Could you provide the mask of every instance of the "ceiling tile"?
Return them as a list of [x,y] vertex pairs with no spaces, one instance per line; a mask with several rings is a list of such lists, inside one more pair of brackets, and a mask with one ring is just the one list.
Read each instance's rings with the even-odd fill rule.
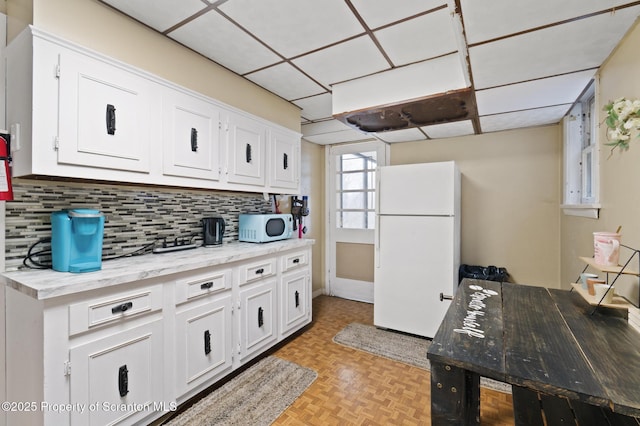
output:
[[457,51],[457,38],[461,38],[463,34],[456,34],[449,10],[446,8],[375,32],[376,37],[394,64],[397,66],[432,58]]
[[327,133],[311,136],[303,136],[304,139],[310,142],[322,145],[326,145],[331,144],[347,142],[355,142],[369,140],[374,140],[370,135],[364,134],[354,130],[347,130],[345,131]]
[[388,0],[352,0],[352,3],[370,28],[375,29],[379,27],[438,7],[447,4],[447,0],[404,0],[395,2],[391,8]]
[[471,135],[475,134],[472,122],[469,120],[462,120],[464,121],[459,121],[434,125],[430,126],[426,126],[421,128],[431,139],[439,138],[444,138],[462,136]]
[[425,135],[417,128],[407,129],[394,131],[384,132],[375,133],[375,136],[382,141],[390,143],[405,142],[413,141],[426,140]]
[[363,36],[295,59],[293,62],[312,77],[328,88],[335,83],[370,74],[387,69],[389,65],[369,36]]
[[621,10],[614,15],[607,14],[551,27],[545,29],[508,38],[470,48],[469,51],[475,86],[479,89],[599,67],[613,49],[636,18],[640,10],[640,6]]
[[234,25],[215,11],[210,11],[170,33],[169,36],[179,42],[189,46],[203,55],[239,74],[242,74],[278,62],[282,59]]
[[297,99],[318,94],[326,91],[325,89],[300,72],[288,63],[281,63],[281,64],[266,68],[254,73],[247,74],[246,78],[288,100]]
[[364,28],[349,9],[344,0],[259,0],[235,0],[226,2],[219,9],[285,57],[290,58],[345,39],[364,32]]
[[460,58],[456,53],[442,57],[398,68],[377,74],[350,81],[333,86],[332,109],[333,114],[337,114],[372,107],[391,104],[422,97],[468,87]]
[[483,133],[545,125],[558,123],[571,107],[571,104],[567,105],[562,105],[523,111],[492,115],[480,117],[480,123]]
[[628,3],[630,0],[609,0],[605,1],[599,0],[538,0],[532,1],[492,0],[479,1],[475,0],[461,0],[461,7],[466,29],[467,43],[472,44],[504,36],[585,15]]
[[116,8],[126,14],[142,22],[158,31],[163,32],[171,27],[207,7],[201,0],[181,0],[179,7],[176,7],[175,0],[102,0],[103,2]]
[[489,89],[476,91],[477,106],[479,115],[486,115],[512,111],[536,108],[549,105],[570,104],[576,100],[588,84],[595,74],[595,70],[569,74]]
[[318,95],[297,100],[293,103],[301,108],[301,116],[307,120],[317,120],[332,117],[331,93],[326,93]]
[[338,120],[332,119],[330,120],[302,125],[301,127],[302,133],[304,137],[311,136],[319,135],[327,133],[332,133],[350,131],[355,131]]

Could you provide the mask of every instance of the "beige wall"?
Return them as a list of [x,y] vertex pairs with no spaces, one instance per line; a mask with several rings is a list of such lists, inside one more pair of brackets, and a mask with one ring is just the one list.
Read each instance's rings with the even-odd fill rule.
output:
[[395,144],[391,145],[391,164],[403,164],[455,160],[462,174],[461,253],[461,263],[477,265],[493,265],[506,267],[515,282],[550,287],[560,287],[560,179],[561,133],[558,125],[446,139]]
[[188,88],[212,97],[220,101],[294,130],[300,131],[300,112],[299,108],[263,89],[248,80],[234,74],[151,29],[142,25],[95,0],[8,0],[7,7],[9,18],[10,38],[23,27],[31,16],[34,26],[132,65]]
[[[593,245],[592,232],[601,231],[615,231],[618,226],[622,226],[623,244],[640,249],[640,154],[640,140],[634,137],[629,150],[625,152],[616,151],[611,156],[610,147],[603,145],[606,141],[606,126],[601,124],[598,134],[600,149],[600,198],[602,206],[599,219],[590,219],[562,215],[562,285],[574,281],[584,266],[577,258],[581,256],[590,257],[593,253]],[[637,52],[640,47],[640,26],[636,23],[635,27],[630,31],[600,70],[599,89],[597,96],[598,123],[602,123],[604,116],[602,110],[605,104],[620,97],[631,99],[640,99],[640,79],[637,74],[640,69],[640,57]],[[622,249],[621,259],[629,256],[632,252]],[[633,266],[638,271],[638,259],[636,255]],[[637,286],[634,285],[633,296],[637,301]],[[629,284],[636,283],[636,279],[625,281]]]
[[301,195],[309,195],[308,204],[311,213],[305,220],[305,224],[307,228],[306,238],[315,239],[315,243],[312,249],[313,265],[312,278],[313,276],[312,290],[317,293],[324,291],[325,285],[325,246],[324,242],[325,228],[324,214],[325,210],[324,202],[325,198],[324,194],[325,188],[324,147],[316,144],[312,144],[304,140],[302,141],[301,182]]

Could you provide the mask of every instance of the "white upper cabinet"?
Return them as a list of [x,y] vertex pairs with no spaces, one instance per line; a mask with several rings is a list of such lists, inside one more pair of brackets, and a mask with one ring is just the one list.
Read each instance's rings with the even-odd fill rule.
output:
[[7,46],[7,125],[19,130],[20,137],[11,141],[14,177],[38,175],[45,176],[197,188],[285,194],[298,194],[300,186],[300,134],[229,106],[209,97],[174,84],[149,73],[29,26]]
[[274,188],[285,188],[294,189],[299,187],[300,172],[299,168],[300,164],[300,138],[298,134],[275,129],[270,129],[269,134],[270,151],[269,176],[270,186]]
[[214,104],[178,90],[166,88],[163,92],[163,124],[164,128],[163,137],[164,146],[163,161],[163,174],[188,177],[217,181],[220,177],[220,164],[219,160],[220,152],[219,136],[220,110]]
[[150,119],[154,85],[148,80],[104,62],[60,48],[58,77],[59,81],[59,117],[58,162],[86,166],[142,172],[149,172],[149,162],[150,130],[153,123]]
[[265,160],[267,127],[259,121],[237,113],[230,112],[226,115],[225,126],[227,137],[227,182],[232,183],[247,184],[261,186],[265,186]]

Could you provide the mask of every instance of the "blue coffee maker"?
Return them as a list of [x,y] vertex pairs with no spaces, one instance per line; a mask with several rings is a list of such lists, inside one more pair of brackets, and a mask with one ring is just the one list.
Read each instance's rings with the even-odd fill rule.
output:
[[104,226],[104,215],[97,210],[87,209],[74,209],[55,212],[51,214],[51,223],[52,235],[51,239],[52,267],[55,271],[80,273],[100,270],[102,262],[102,250]]

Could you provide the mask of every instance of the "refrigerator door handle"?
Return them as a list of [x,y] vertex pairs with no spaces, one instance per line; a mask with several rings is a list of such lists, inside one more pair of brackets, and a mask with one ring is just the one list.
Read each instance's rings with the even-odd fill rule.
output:
[[375,253],[375,257],[374,264],[375,268],[379,268],[380,266],[380,217],[377,213],[375,219],[375,245],[374,249]]

